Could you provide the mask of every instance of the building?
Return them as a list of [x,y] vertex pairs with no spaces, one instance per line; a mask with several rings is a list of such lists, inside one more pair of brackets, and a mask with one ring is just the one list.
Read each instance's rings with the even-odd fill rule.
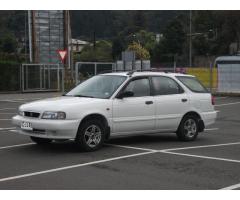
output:
[[76,53],[80,53],[84,47],[85,46],[91,44],[89,42],[77,39],[71,39],[71,41],[72,51]]

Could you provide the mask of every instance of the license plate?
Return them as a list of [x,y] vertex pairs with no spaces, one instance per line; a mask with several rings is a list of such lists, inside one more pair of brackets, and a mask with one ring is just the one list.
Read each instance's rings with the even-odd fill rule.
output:
[[33,130],[32,125],[30,122],[22,122],[21,125],[21,129],[28,130]]

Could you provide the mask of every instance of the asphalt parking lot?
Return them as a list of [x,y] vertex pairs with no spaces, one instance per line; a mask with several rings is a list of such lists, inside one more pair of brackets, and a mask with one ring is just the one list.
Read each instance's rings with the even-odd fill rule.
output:
[[0,95],[0,189],[240,189],[240,119],[239,115],[240,107],[240,98],[236,97],[216,97],[216,110],[219,110],[217,121],[213,126],[207,128],[205,132],[200,134],[197,140],[193,142],[179,142],[174,134],[154,134],[137,136],[112,138],[103,148],[95,152],[80,152],[74,146],[72,142],[56,143],[46,146],[39,146],[31,142],[28,137],[17,134],[11,124],[11,117],[17,113],[17,107],[25,102],[52,96],[58,96],[58,93],[20,94]]

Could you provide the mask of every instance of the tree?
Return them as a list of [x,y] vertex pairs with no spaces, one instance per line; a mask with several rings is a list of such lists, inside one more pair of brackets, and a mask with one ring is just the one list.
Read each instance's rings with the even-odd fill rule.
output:
[[0,50],[3,52],[9,53],[13,53],[16,52],[17,44],[17,42],[15,38],[12,34],[8,32],[9,33],[7,33],[1,38],[0,43]]
[[128,46],[128,50],[130,51],[134,51],[136,55],[136,59],[145,60],[151,59],[150,58],[150,54],[148,50],[141,46],[141,44],[134,42]]
[[181,54],[183,49],[183,43],[185,42],[186,34],[184,33],[183,26],[181,22],[181,21],[176,18],[174,21],[173,21],[168,25],[163,33],[164,38],[163,38],[162,42],[165,49],[165,53],[170,54],[168,53],[175,54]]
[[94,50],[94,46],[91,44],[84,47],[80,55],[75,55],[75,61],[80,61],[97,62],[107,62],[112,61],[112,45],[110,42],[103,40],[96,42],[96,46]]
[[160,42],[159,44],[155,45],[153,52],[152,62],[172,62],[174,56],[177,55],[182,55],[185,42],[186,42],[186,34],[184,31],[184,27],[181,18],[175,18],[174,20],[169,23],[163,33],[163,37]]

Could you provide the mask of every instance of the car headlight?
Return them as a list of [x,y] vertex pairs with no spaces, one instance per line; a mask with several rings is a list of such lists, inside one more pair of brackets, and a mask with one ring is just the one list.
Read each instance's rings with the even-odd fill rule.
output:
[[61,119],[66,119],[66,113],[64,112],[57,112],[45,111],[42,116],[42,119],[58,119],[63,120]]

